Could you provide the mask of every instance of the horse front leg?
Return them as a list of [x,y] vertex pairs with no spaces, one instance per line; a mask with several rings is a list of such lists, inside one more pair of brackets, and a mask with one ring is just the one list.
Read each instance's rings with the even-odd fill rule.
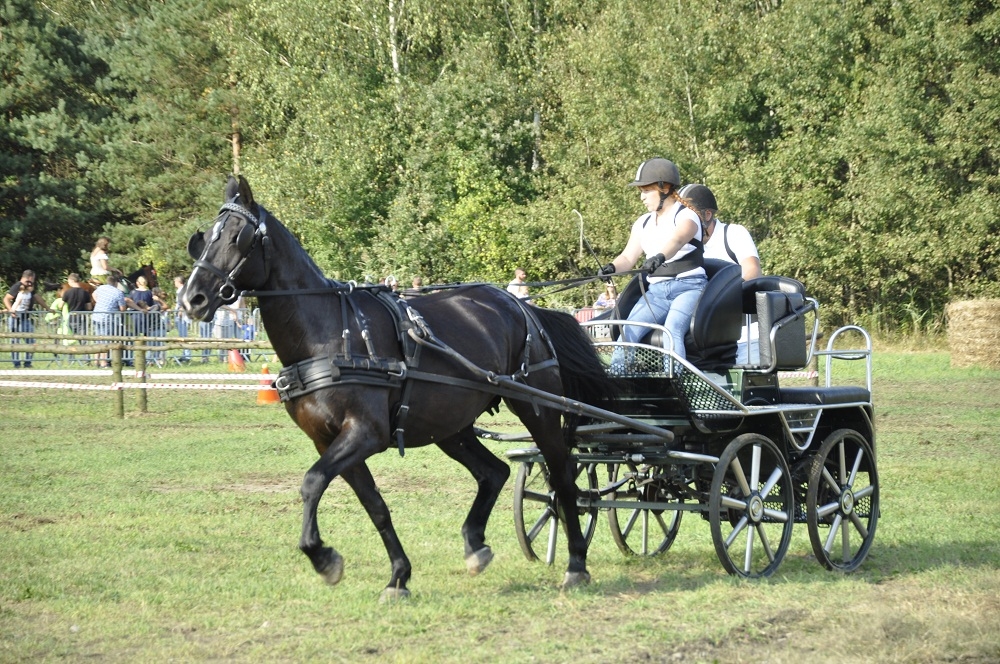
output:
[[[342,578],[344,564],[342,556],[333,548],[325,546],[320,535],[317,517],[318,506],[324,492],[337,475],[348,474],[353,467],[364,464],[364,459],[378,450],[368,442],[375,438],[363,427],[355,427],[348,433],[342,432],[322,452],[320,458],[305,474],[301,489],[303,504],[303,522],[299,548],[310,560],[315,570],[331,585],[337,584]],[[317,442],[317,449],[322,447]]]
[[411,592],[405,587],[411,576],[411,565],[395,532],[388,507],[382,497],[366,464],[362,463],[347,470],[343,474],[344,479],[354,491],[379,533],[390,559],[392,573],[389,583],[380,596],[382,602],[404,599],[409,596]]
[[478,490],[472,506],[462,527],[466,566],[469,573],[474,576],[484,571],[493,559],[492,549],[485,543],[485,530],[489,518],[502,489],[509,477],[510,471],[509,465],[499,459],[483,445],[473,431],[471,426],[453,436],[438,443],[439,447],[451,458],[463,465],[477,481]]

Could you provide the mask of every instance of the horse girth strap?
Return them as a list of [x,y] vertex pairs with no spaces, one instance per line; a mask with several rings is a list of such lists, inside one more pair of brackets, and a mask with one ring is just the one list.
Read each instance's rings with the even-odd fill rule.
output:
[[366,385],[380,387],[398,387],[407,376],[407,368],[404,362],[388,359],[375,359],[359,357],[350,358],[317,356],[283,368],[274,382],[274,387],[278,392],[281,401],[285,402],[333,385]]

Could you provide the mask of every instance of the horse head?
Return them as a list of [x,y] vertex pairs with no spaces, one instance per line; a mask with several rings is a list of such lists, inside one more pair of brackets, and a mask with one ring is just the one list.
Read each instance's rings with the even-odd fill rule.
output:
[[238,180],[230,175],[225,191],[224,202],[208,236],[199,231],[192,235],[188,244],[188,251],[194,261],[192,272],[184,286],[179,301],[188,316],[195,320],[209,320],[220,305],[233,303],[243,291],[262,287],[267,281],[269,274],[269,238],[267,234],[267,212],[255,202],[249,185],[242,176]]

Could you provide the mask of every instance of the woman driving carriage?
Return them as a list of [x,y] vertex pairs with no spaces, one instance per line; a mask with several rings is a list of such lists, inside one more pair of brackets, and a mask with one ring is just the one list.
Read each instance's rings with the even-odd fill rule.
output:
[[[680,358],[686,358],[684,338],[700,295],[708,282],[704,268],[701,218],[683,203],[677,192],[680,185],[679,169],[672,161],[662,158],[652,158],[640,164],[634,179],[628,186],[639,187],[640,198],[648,211],[633,223],[626,247],[614,260],[599,270],[599,275],[604,276],[631,269],[642,255],[647,257],[641,268],[648,274],[649,287],[645,297],[641,298],[628,314],[627,321],[661,324],[670,332],[674,351]],[[622,338],[628,342],[639,342],[649,330],[645,327],[625,325]]]

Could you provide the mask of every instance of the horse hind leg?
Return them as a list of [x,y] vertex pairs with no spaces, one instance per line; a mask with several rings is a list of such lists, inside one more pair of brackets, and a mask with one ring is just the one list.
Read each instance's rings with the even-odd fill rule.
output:
[[485,531],[488,520],[502,489],[510,475],[510,468],[483,445],[473,431],[471,426],[437,444],[450,457],[465,467],[478,483],[477,493],[466,519],[462,527],[466,566],[469,573],[474,576],[483,572],[493,559],[492,549],[485,543]]

